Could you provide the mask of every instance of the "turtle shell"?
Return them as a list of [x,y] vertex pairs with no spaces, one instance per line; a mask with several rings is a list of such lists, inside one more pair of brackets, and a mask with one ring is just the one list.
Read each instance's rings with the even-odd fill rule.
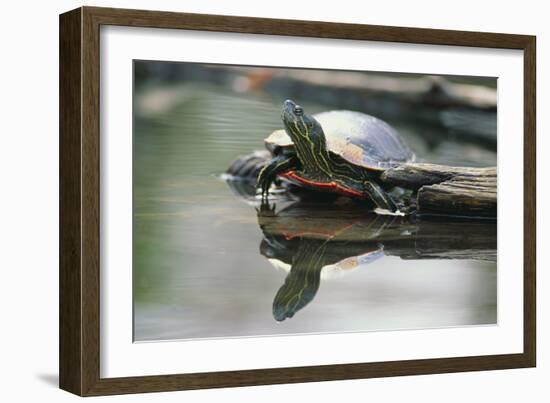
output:
[[[375,117],[362,113],[350,111],[330,111],[313,115],[321,125],[325,134],[329,151],[340,156],[350,163],[370,169],[382,171],[414,160],[414,154],[394,129],[385,122]],[[265,139],[265,144],[269,151],[275,153],[278,148],[292,148],[293,144],[291,139],[284,130],[277,130]]]

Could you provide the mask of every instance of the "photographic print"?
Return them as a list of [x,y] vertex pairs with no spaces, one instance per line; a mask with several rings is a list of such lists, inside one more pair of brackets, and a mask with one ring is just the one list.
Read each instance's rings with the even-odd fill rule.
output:
[[536,37],[524,35],[121,9],[82,7],[60,15],[60,157],[59,346],[60,388],[81,396],[136,393],[535,367],[536,363]]
[[223,65],[137,60],[133,61],[133,306],[135,342],[375,331],[405,331],[411,329],[497,325],[497,172],[497,78],[485,77]]

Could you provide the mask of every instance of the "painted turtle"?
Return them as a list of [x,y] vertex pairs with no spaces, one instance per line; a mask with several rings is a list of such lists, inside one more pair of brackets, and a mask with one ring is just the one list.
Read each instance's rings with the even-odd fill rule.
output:
[[257,181],[257,187],[261,189],[262,201],[267,200],[268,191],[277,174],[297,184],[314,189],[336,192],[349,196],[370,199],[380,208],[394,212],[398,210],[396,203],[379,184],[380,173],[388,169],[414,160],[414,154],[394,129],[386,123],[374,117],[362,113],[349,111],[329,111],[312,116],[305,113],[302,107],[287,99],[283,105],[282,118],[285,129],[273,132],[265,141],[266,146],[273,156],[260,172]]

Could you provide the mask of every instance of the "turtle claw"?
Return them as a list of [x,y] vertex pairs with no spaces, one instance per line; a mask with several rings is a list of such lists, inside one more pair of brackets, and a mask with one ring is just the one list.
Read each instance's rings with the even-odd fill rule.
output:
[[416,203],[406,203],[402,202],[398,204],[398,207],[399,211],[400,211],[406,215],[412,215],[416,213],[417,209]]
[[413,215],[417,210],[417,206],[415,197],[408,197],[410,196],[398,198],[392,195],[391,197],[393,201],[396,206],[397,210],[405,215]]

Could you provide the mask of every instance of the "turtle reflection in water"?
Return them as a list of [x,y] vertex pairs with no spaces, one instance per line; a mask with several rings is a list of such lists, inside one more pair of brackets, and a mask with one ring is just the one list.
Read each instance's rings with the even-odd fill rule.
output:
[[273,301],[273,316],[279,322],[291,317],[314,299],[322,279],[364,268],[383,256],[394,256],[406,260],[437,259],[461,259],[496,262],[496,222],[489,220],[467,221],[463,220],[437,221],[416,220],[409,217],[384,216],[367,212],[358,205],[344,205],[302,201],[293,203],[276,213],[273,209],[262,208],[258,210],[258,223],[264,235],[259,250],[275,267],[285,269],[289,272]]
[[278,322],[291,317],[313,300],[319,288],[321,278],[352,270],[370,264],[384,255],[383,246],[374,239],[396,218],[367,213],[362,209],[344,209],[336,207],[331,209],[308,208],[307,204],[297,203],[275,214],[272,210],[258,210],[258,221],[264,235],[259,251],[276,267],[290,270],[283,284],[278,291],[273,302],[273,316]]

